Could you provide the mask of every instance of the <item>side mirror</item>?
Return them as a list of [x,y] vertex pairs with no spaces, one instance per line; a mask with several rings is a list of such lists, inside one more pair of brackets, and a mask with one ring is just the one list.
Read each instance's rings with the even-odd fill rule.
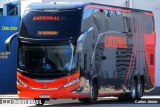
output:
[[6,50],[8,53],[9,55],[11,52],[11,43],[13,39],[17,36],[18,36],[18,32],[16,32],[16,33],[12,35],[5,41],[6,49]]

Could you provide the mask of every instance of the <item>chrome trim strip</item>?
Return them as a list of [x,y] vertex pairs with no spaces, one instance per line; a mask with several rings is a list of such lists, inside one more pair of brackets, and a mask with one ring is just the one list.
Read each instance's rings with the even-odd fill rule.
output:
[[54,82],[56,80],[52,79],[54,80],[43,80],[33,79],[37,82]]
[[57,88],[45,88],[47,89],[41,88],[34,88],[30,87],[31,89],[36,90],[57,90],[61,87]]

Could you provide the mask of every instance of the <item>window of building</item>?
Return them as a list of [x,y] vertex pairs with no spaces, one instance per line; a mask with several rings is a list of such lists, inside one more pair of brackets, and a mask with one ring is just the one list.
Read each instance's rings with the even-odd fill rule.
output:
[[4,9],[0,8],[0,16],[4,15],[3,14],[3,10]]
[[18,9],[17,5],[8,5],[9,8],[7,8],[7,16],[17,16],[18,14]]
[[8,59],[8,53],[6,52],[0,52],[0,59]]

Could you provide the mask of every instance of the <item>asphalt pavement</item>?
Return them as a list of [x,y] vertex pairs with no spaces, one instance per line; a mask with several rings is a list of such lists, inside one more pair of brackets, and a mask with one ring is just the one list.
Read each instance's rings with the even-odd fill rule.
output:
[[[160,96],[145,96],[141,99],[143,100],[135,101],[117,101],[119,100],[115,97],[108,97],[98,98],[98,101],[96,103],[92,104],[84,104],[80,102],[76,99],[60,99],[47,101],[46,100],[45,105],[39,107],[42,107],[160,107]],[[7,99],[9,101],[10,99],[14,100],[15,98],[15,100],[19,100],[17,96],[18,95],[0,95],[0,101],[1,99],[0,104],[1,102],[0,107],[38,107],[34,104],[18,104],[18,101],[17,102],[15,101],[7,102],[6,100]],[[148,101],[151,101],[152,104],[148,103]],[[6,102],[2,101],[3,100],[5,99]],[[11,103],[13,104],[10,104]]]

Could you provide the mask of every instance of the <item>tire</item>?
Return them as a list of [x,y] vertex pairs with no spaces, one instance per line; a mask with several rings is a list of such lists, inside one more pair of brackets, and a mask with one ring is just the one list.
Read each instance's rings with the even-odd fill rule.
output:
[[98,88],[97,83],[96,85],[95,82],[91,88],[90,95],[90,102],[92,103],[97,101],[98,93]]
[[35,104],[38,106],[44,105],[45,101],[45,99],[39,98],[34,98],[34,100],[40,100],[41,103]]
[[131,86],[131,92],[122,94],[123,95],[118,96],[118,101],[124,102],[125,101],[132,101],[136,99],[137,91],[136,93],[137,87],[136,89],[137,84],[136,86],[136,81],[137,80],[133,79],[130,84]]
[[94,83],[95,84],[91,85],[90,92],[90,97],[88,98],[79,98],[79,101],[84,103],[87,104],[91,104],[97,101],[98,93],[98,85]]
[[126,93],[119,96],[118,95],[118,100],[121,101],[127,101],[140,100],[143,95],[143,85],[142,81],[133,79],[131,82],[131,92],[130,93]]
[[143,85],[141,80],[140,79],[137,81],[136,90],[136,99],[139,100],[140,100],[143,95]]
[[131,101],[132,101],[131,94],[132,93],[124,93],[126,94],[122,94],[118,96],[118,101],[122,102]]
[[136,99],[136,94],[137,96],[136,92],[137,94],[137,90],[136,86],[137,88],[137,83],[135,79],[133,79],[131,83],[131,99],[134,100]]

